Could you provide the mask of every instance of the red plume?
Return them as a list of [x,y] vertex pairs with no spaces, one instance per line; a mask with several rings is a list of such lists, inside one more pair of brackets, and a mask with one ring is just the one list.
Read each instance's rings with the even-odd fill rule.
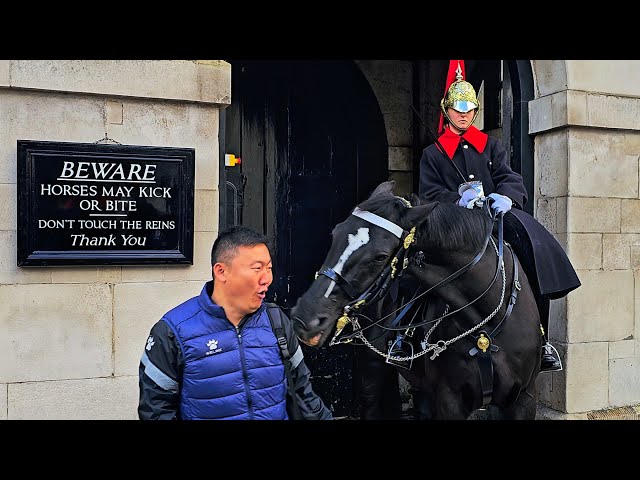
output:
[[[450,60],[449,67],[446,79],[445,88],[443,98],[445,97],[450,86],[454,82],[456,78],[456,72],[459,64],[461,69],[463,79],[466,79],[464,60]],[[442,134],[444,130],[443,126],[444,120],[444,116],[441,110],[438,128],[438,135]]]

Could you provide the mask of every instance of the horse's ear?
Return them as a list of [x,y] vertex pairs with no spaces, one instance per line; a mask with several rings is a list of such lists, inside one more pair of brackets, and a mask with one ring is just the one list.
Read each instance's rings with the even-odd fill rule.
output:
[[406,219],[409,225],[414,226],[419,224],[426,219],[426,218],[431,212],[439,203],[437,200],[433,202],[427,202],[422,204],[418,206],[415,206],[407,210]]
[[371,198],[379,194],[387,193],[393,193],[393,191],[395,184],[395,180],[390,180],[384,182],[377,186],[370,196],[370,198]]

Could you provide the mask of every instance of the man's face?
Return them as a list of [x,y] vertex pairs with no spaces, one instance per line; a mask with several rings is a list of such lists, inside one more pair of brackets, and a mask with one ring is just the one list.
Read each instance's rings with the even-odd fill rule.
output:
[[225,296],[239,313],[245,315],[255,312],[260,306],[265,297],[267,290],[273,279],[271,259],[267,245],[261,244],[253,247],[239,247],[237,255],[231,260],[230,264],[225,264],[225,274],[226,280],[224,284]]

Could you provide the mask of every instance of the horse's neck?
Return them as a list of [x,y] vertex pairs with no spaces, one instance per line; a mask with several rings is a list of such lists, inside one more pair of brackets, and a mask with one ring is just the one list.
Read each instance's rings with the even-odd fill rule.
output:
[[[497,256],[490,242],[478,263],[467,269],[456,278],[443,284],[433,293],[452,307],[458,307],[463,306],[483,293],[491,283],[496,273],[497,263]],[[430,262],[429,259],[419,265],[413,264],[408,273],[415,277],[422,285],[424,289],[432,288],[471,262],[478,252],[462,254],[459,252],[445,251],[438,254],[438,263]],[[476,302],[478,307],[483,307],[487,304],[494,304],[499,295],[502,285],[502,278],[500,274],[485,296]],[[428,251],[429,245],[423,245],[424,249]]]

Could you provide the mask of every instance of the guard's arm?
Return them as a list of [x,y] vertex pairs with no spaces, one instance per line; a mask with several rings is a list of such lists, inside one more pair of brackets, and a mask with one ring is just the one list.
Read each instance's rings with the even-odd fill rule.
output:
[[178,410],[180,382],[183,365],[182,352],[176,341],[174,333],[164,321],[160,320],[152,328],[143,351],[139,367],[139,398],[138,415],[140,420],[169,420],[178,419]]
[[434,155],[442,155],[434,144],[424,149],[420,162],[419,195],[420,198],[428,201],[438,201],[442,203],[456,203],[460,201],[460,196],[457,192],[452,191],[447,188],[446,183],[438,167],[438,160]]

